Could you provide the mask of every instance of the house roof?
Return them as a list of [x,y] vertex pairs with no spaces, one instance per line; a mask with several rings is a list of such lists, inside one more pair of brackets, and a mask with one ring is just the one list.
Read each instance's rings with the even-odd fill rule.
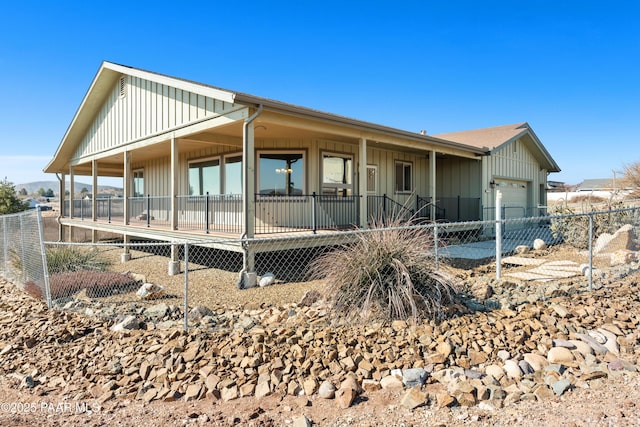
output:
[[587,179],[583,180],[579,185],[578,183],[578,189],[582,191],[606,190],[610,190],[614,188],[614,181],[610,178],[606,178],[602,179]]
[[121,75],[126,74],[228,102],[254,106],[262,105],[264,109],[288,114],[361,130],[428,144],[460,150],[475,155],[485,155],[487,150],[477,146],[394,128],[278,101],[226,89],[128,66],[104,61],[101,65],[61,141],[51,162],[45,167],[44,171],[52,173],[64,170],[66,161],[72,156],[75,149],[80,142],[102,104]]
[[512,143],[521,138],[529,147],[534,155],[549,172],[560,172],[560,168],[542,144],[527,122],[456,132],[447,133],[435,135],[436,137],[483,149],[487,151],[493,152],[502,148],[507,145]]

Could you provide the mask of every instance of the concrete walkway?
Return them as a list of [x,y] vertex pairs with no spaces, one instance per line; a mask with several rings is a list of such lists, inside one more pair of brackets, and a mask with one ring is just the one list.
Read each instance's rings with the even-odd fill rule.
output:
[[[544,240],[547,245],[558,244],[560,240],[553,237],[552,231],[547,227],[539,227],[505,232],[502,241],[502,255],[514,254],[516,246],[525,245],[531,248],[534,240],[538,238]],[[438,249],[439,256],[457,259],[461,259],[478,260],[496,257],[496,239],[447,246]]]

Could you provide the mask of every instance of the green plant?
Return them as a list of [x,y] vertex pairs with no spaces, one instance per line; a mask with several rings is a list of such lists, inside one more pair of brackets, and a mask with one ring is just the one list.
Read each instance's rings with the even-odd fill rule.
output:
[[0,181],[0,215],[15,213],[27,210],[28,208],[28,204],[20,200],[17,195],[15,189],[14,185],[5,178],[4,180]]
[[49,274],[72,272],[87,270],[104,271],[111,265],[111,262],[102,257],[99,251],[92,249],[87,249],[86,247],[60,246],[59,247],[51,248],[46,251],[46,256]]
[[312,279],[325,280],[327,285],[327,297],[335,314],[339,316],[357,316],[383,320],[410,319],[416,322],[425,318],[440,319],[444,316],[443,306],[453,302],[457,287],[452,277],[445,273],[443,269],[436,269],[433,254],[432,230],[422,226],[411,226],[396,219],[381,229],[375,223],[372,229],[358,233],[356,242],[344,245],[322,255],[311,264],[310,273]]

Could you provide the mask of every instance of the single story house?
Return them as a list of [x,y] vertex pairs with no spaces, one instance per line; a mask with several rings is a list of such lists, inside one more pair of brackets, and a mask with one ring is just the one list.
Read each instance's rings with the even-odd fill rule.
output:
[[[487,217],[482,208],[493,205],[493,187],[503,188],[508,200],[522,205],[522,214],[534,213],[528,208],[544,202],[547,173],[560,170],[527,124],[497,128],[496,137],[488,137],[486,132],[474,131],[436,136],[402,130],[118,64],[103,61],[45,172],[58,174],[61,188],[61,236],[72,238],[75,227],[122,234],[126,243],[130,237],[170,241],[181,239],[243,238],[251,239],[283,233],[312,233],[355,227],[367,227],[374,218],[396,215],[449,220],[477,220]],[[124,197],[120,199],[97,197],[98,177],[122,177]],[[89,200],[65,200],[65,181],[69,180],[69,194],[75,194],[74,177],[92,176],[94,193]],[[243,246],[245,270],[252,271],[252,254]],[[174,251],[169,270],[175,272],[178,251]]]

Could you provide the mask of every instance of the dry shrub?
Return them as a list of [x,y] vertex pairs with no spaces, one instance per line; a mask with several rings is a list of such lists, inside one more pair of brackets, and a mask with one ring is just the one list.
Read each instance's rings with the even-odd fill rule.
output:
[[589,245],[589,213],[593,219],[592,239],[596,239],[603,233],[613,234],[621,227],[626,224],[633,224],[635,235],[640,237],[639,217],[640,211],[626,208],[622,202],[615,202],[608,200],[604,207],[586,203],[577,211],[565,205],[559,205],[550,213],[557,216],[552,216],[550,228],[556,238],[560,237],[566,243],[578,249],[587,249]]
[[[139,287],[140,282],[135,280],[129,273],[125,274],[112,272],[92,271],[86,271],[82,272],[78,272],[56,273],[49,278],[50,291],[52,300],[71,296],[83,290],[86,290],[86,296],[91,298],[106,297],[111,295],[129,292],[135,290]],[[24,285],[25,292],[34,298],[44,300],[46,299],[42,288],[32,281],[28,281]]]
[[454,302],[457,287],[453,278],[440,269],[436,271],[433,250],[432,232],[428,227],[410,226],[397,220],[387,224],[386,228],[379,228],[375,223],[373,228],[356,234],[357,242],[343,245],[332,251],[325,253],[311,264],[310,273],[313,279],[325,280],[327,285],[327,298],[335,315],[388,321],[397,319],[419,321],[423,319],[442,319],[444,311],[443,307]]
[[46,252],[46,256],[48,268],[51,275],[58,273],[81,271],[87,270],[104,271],[111,265],[111,262],[104,258],[98,250],[81,246],[68,246],[64,245],[48,249]]
[[140,282],[136,281],[130,274],[125,274],[112,272],[96,271],[86,271],[82,272],[74,272],[58,273],[51,276],[49,280],[52,299],[56,299],[70,296],[86,288],[86,295],[91,298],[104,297],[116,294],[133,291],[138,288]]

